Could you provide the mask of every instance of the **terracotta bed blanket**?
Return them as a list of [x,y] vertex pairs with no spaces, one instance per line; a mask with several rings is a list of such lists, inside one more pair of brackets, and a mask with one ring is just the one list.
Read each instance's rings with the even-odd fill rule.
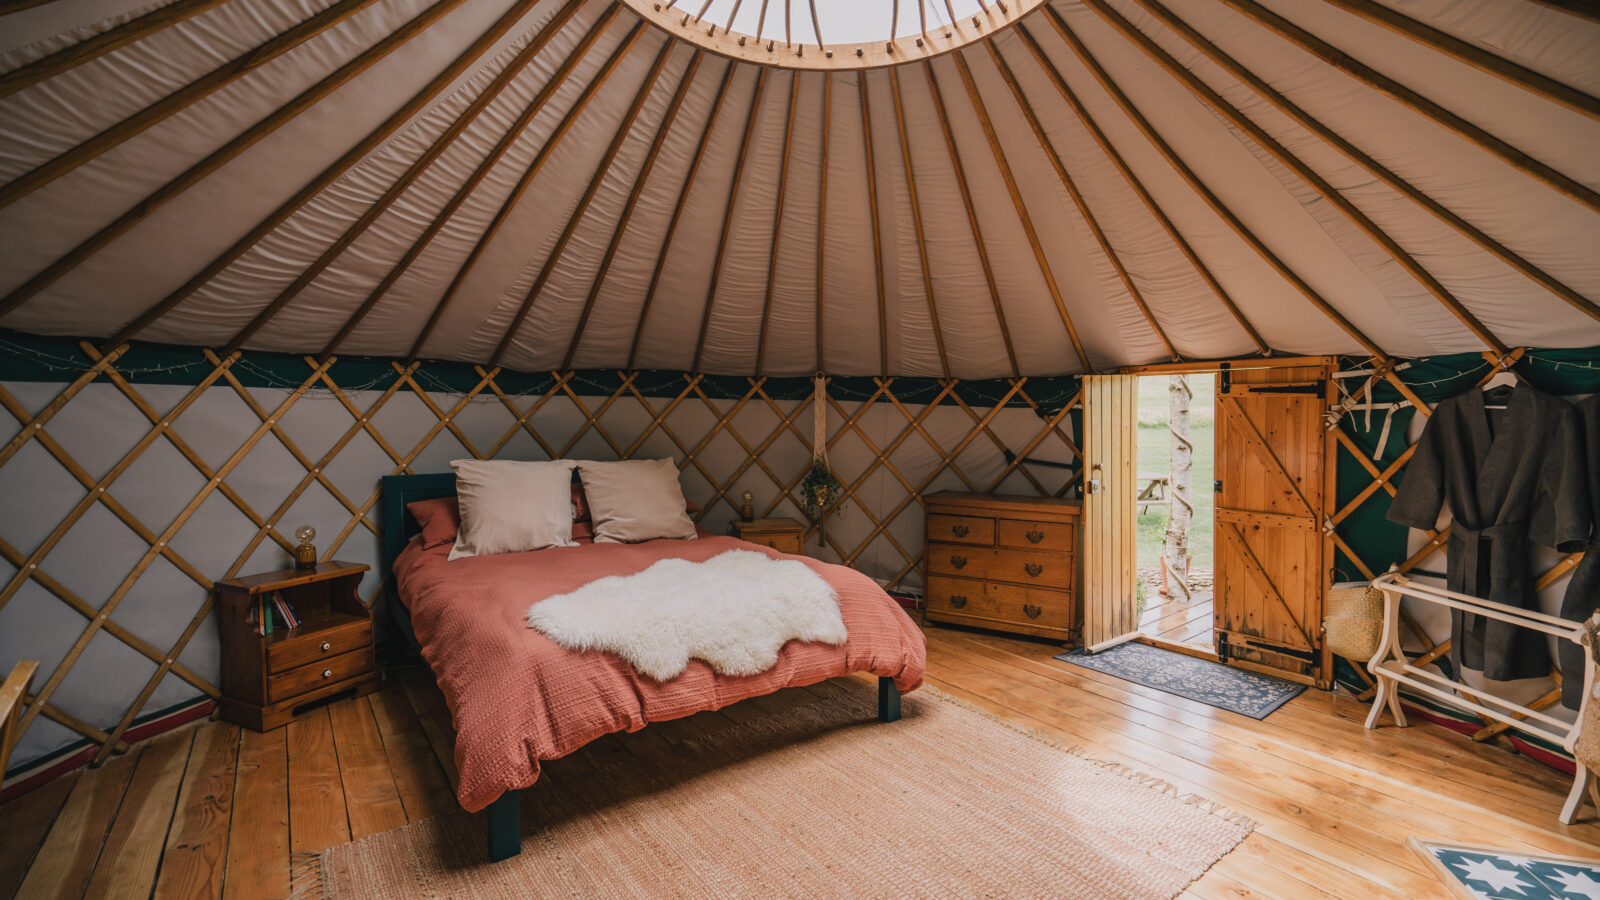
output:
[[[427,550],[414,540],[394,562],[398,591],[409,610],[421,650],[447,700],[456,730],[455,759],[460,775],[458,799],[467,811],[480,811],[505,791],[529,787],[538,779],[540,760],[559,758],[604,735],[722,707],[740,700],[859,671],[892,678],[903,692],[919,687],[925,674],[925,639],[913,622],[874,581],[851,569],[703,533],[694,541],[657,540],[640,544],[596,544],[446,561],[449,545]],[[844,647],[789,641],[773,668],[756,676],[718,676],[701,660],[691,660],[684,674],[661,684],[638,674],[619,657],[602,651],[571,652],[526,625],[526,609],[541,598],[569,592],[599,577],[633,574],[666,557],[701,561],[734,548],[759,550],[777,558],[802,559],[834,588],[849,637]]]

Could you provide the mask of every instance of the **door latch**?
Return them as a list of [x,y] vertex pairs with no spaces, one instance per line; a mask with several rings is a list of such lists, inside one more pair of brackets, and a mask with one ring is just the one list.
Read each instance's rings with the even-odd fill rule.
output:
[[1214,493],[1218,494],[1222,493],[1223,489],[1223,483],[1220,479],[1214,481]]

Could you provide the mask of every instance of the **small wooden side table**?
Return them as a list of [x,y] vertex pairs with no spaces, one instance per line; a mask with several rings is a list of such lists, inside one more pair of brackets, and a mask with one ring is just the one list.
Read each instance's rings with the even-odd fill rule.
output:
[[[358,697],[376,689],[381,679],[375,664],[372,612],[360,598],[357,589],[367,565],[330,561],[309,569],[285,569],[217,582],[214,589],[222,646],[222,697],[219,704],[222,719],[259,731],[271,730],[290,722],[302,707],[347,691]],[[264,599],[270,616],[272,594],[281,593],[301,621],[296,628],[276,627],[271,634],[261,634],[249,618],[253,608],[259,612]]]
[[804,527],[799,521],[787,517],[757,519],[747,522],[735,519],[731,524],[732,536],[753,543],[772,548],[781,552],[799,555],[804,553],[803,545]]

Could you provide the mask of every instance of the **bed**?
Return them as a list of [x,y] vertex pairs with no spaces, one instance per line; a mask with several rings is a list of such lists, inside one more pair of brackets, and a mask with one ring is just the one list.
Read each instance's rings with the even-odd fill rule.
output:
[[611,653],[567,651],[525,623],[526,609],[540,599],[573,590],[602,575],[630,573],[666,557],[701,561],[729,549],[753,549],[780,558],[778,551],[702,531],[699,540],[585,545],[446,561],[448,547],[424,548],[406,504],[456,494],[454,473],[386,476],[382,481],[383,563],[394,577],[386,608],[395,628],[421,653],[447,700],[456,734],[455,761],[461,776],[457,799],[468,812],[486,811],[491,861],[520,852],[520,791],[538,781],[540,761],[559,758],[604,735],[725,706],[740,700],[859,671],[878,676],[879,719],[888,722],[899,718],[901,693],[921,685],[925,662],[925,638],[897,604],[866,576],[847,568],[797,556],[833,586],[850,637],[842,647],[789,641],[772,670],[753,676],[720,676],[698,659],[681,675],[664,683],[650,681]]

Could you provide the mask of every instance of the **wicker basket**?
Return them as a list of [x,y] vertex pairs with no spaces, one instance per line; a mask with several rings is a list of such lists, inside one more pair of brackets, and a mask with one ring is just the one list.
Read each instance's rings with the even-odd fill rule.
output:
[[1336,584],[1328,590],[1326,597],[1324,626],[1327,646],[1331,652],[1359,664],[1365,664],[1376,652],[1381,642],[1383,626],[1384,600],[1382,591],[1365,582]]
[[[1600,697],[1590,696],[1583,705],[1581,726],[1574,748],[1574,758],[1591,771],[1600,772]],[[1596,614],[1585,623],[1586,633],[1583,641],[1590,646],[1591,666],[1597,665],[1593,660],[1594,654],[1600,653],[1600,614]],[[1594,690],[1600,691],[1600,679],[1597,679]],[[1570,677],[1582,677],[1579,672]]]

